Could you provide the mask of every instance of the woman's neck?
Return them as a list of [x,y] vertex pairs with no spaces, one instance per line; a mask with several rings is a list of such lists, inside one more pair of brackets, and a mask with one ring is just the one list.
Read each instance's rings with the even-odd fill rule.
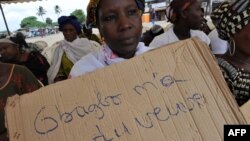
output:
[[187,39],[191,37],[190,29],[186,27],[184,27],[186,26],[180,23],[178,23],[173,26],[173,30],[176,35],[179,39],[180,40],[182,40]]
[[125,59],[129,59],[134,57],[135,56],[135,52],[133,52],[129,53],[124,55],[125,54],[117,54],[118,56]]
[[227,55],[226,59],[227,59],[234,65],[239,68],[242,68],[246,70],[250,71],[250,56],[246,55],[245,54],[238,51],[237,50],[233,56],[229,56]]

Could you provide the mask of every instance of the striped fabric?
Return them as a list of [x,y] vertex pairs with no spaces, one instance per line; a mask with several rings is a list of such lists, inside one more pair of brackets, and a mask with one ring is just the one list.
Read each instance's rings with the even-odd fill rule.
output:
[[227,1],[223,3],[217,8],[212,12],[211,17],[212,20],[215,21],[217,30],[218,30],[219,36],[220,38],[225,40],[229,40],[231,36],[240,31],[243,27],[249,23],[250,15],[250,1],[248,0],[237,0],[233,2],[231,2],[231,3]]

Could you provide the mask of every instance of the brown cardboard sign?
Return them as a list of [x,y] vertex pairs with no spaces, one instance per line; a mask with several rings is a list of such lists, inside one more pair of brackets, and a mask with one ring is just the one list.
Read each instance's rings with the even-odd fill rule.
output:
[[250,124],[250,101],[247,102],[243,105],[240,107],[240,110],[245,118],[248,124]]
[[245,124],[245,121],[234,99],[233,99],[213,56],[210,52],[209,48],[195,38],[176,43],[157,49],[148,52],[142,55],[121,63],[115,64],[95,71],[80,77],[51,85],[29,94],[9,98],[6,109],[7,121],[8,128],[11,141],[114,141],[118,140],[123,141],[167,141],[171,140],[188,141],[223,141],[223,124]]

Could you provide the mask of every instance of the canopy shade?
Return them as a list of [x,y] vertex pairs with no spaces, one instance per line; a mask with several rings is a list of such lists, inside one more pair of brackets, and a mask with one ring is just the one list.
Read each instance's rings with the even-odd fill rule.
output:
[[3,4],[16,3],[28,2],[33,1],[42,1],[40,0],[0,0],[0,3]]

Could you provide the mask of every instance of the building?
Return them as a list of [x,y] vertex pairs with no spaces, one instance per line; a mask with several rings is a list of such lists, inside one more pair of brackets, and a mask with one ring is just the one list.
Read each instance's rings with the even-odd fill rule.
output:
[[[156,12],[156,21],[166,20],[166,8],[172,0],[145,0],[145,8],[144,17],[143,21],[146,22],[150,22],[151,12],[153,8]],[[205,16],[209,15],[214,7],[224,1],[225,0],[201,0],[201,6],[204,10],[204,12]]]
[[145,13],[149,14],[151,17],[151,13],[152,9],[154,9],[156,13],[156,21],[163,20],[164,20],[167,18],[165,17],[166,13],[166,6],[167,6],[169,2],[165,0],[145,0],[146,7],[145,9]]

